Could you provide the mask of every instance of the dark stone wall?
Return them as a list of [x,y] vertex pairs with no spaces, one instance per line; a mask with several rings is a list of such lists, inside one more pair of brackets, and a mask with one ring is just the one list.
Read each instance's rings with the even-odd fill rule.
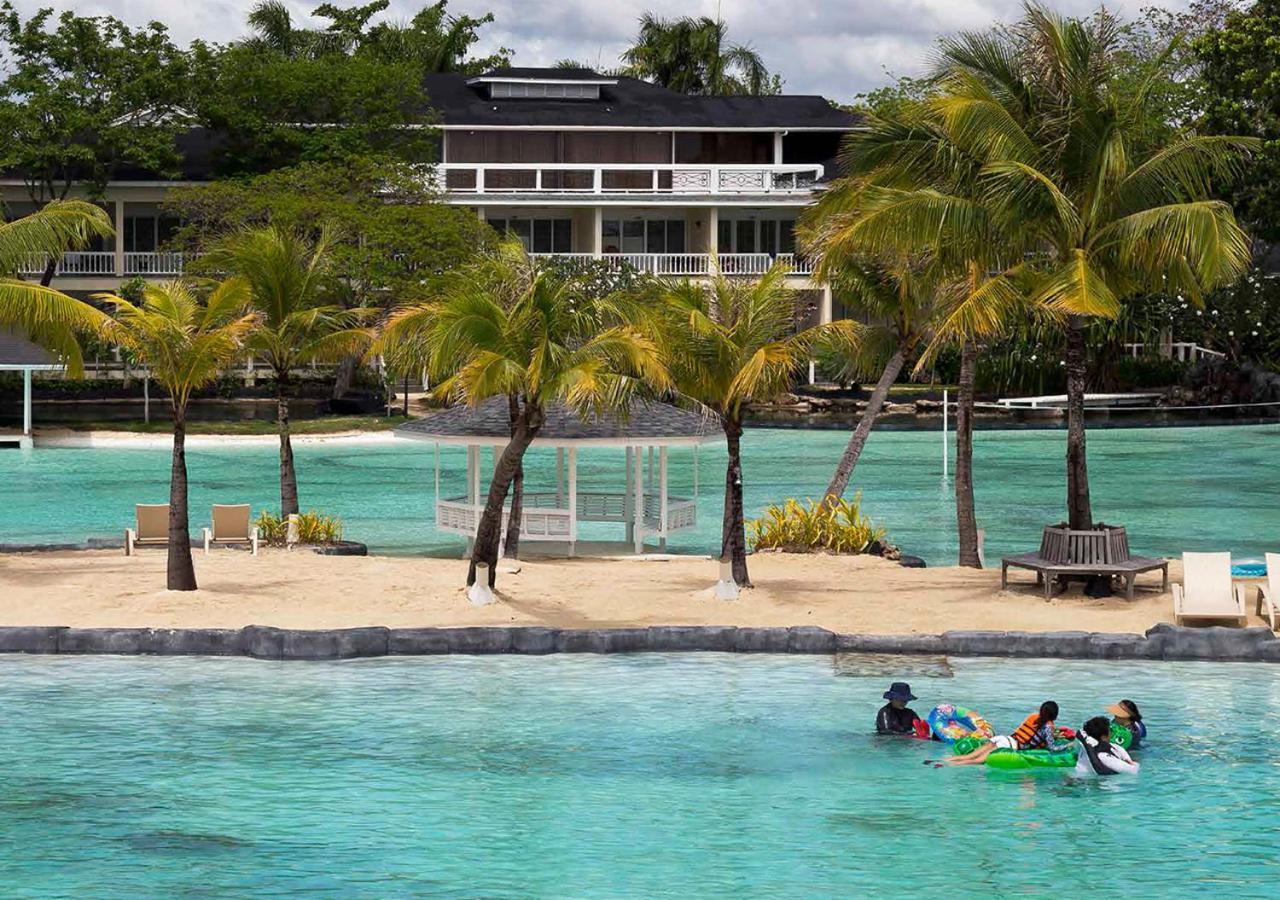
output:
[[275,660],[327,660],[409,655],[682,652],[792,653],[803,654],[859,653],[1010,657],[1280,662],[1280,641],[1268,628],[1189,628],[1160,624],[1143,633],[949,631],[939,635],[880,635],[838,634],[818,627],[762,628],[723,626],[652,626],[643,628],[567,629],[536,627],[396,628],[374,627],[322,630],[284,629],[253,625],[240,629],[73,628],[62,626],[0,627],[0,653],[242,656]]

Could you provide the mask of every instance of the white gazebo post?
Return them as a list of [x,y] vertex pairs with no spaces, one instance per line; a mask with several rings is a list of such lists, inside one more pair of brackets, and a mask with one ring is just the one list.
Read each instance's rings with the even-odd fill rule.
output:
[[634,517],[633,521],[634,549],[637,554],[642,553],[644,548],[644,489],[641,448],[637,448],[633,455],[634,463],[634,474],[633,478],[634,488]]
[[474,548],[474,541],[475,531],[478,524],[479,484],[479,466],[480,446],[475,444],[468,444],[466,450],[467,480],[467,499],[470,510],[470,529],[467,539],[467,554],[470,555]]
[[23,438],[29,442],[32,438],[33,427],[32,422],[32,370],[29,366],[23,369]]
[[556,501],[557,507],[562,506],[564,498],[564,447],[556,447]]
[[633,467],[633,449],[628,445],[625,449],[625,483],[623,501],[623,518],[626,524],[626,543],[633,544],[635,539],[634,528],[634,514],[633,503],[634,491],[633,482],[636,471]]
[[577,449],[571,446],[568,451],[568,498],[569,520],[569,540],[568,555],[572,558],[575,554],[575,548],[577,536],[578,515],[577,510]]
[[659,449],[660,493],[660,548],[665,551],[667,542],[668,520],[668,447],[664,445]]

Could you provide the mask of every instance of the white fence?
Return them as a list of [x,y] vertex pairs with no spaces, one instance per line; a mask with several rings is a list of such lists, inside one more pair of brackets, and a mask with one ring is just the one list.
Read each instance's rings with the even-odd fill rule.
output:
[[[62,255],[55,269],[55,276],[175,276],[183,272],[184,254],[176,252],[126,252],[122,254],[123,270],[117,268],[117,255],[112,251],[72,251]],[[39,253],[27,258],[23,265],[21,274],[28,276],[43,275],[49,259]]]
[[[1185,362],[1194,362],[1209,358],[1224,358],[1225,353],[1209,349],[1192,342],[1171,342],[1173,343],[1153,345],[1153,349],[1159,355]],[[1142,343],[1129,343],[1124,346],[1131,356],[1136,358],[1147,352],[1147,345]]]
[[451,193],[472,194],[546,193],[609,194],[659,193],[682,194],[768,194],[809,192],[825,171],[821,165],[769,164],[746,165],[529,163],[443,163],[435,166],[438,189]]
[[[709,276],[714,273],[713,255],[709,253],[613,253],[597,255],[590,253],[544,253],[530,255],[536,258],[555,258],[589,260],[600,260],[618,269],[628,267],[642,273],[660,276]],[[777,259],[790,265],[790,275],[805,276],[811,274],[813,268],[810,261],[792,254],[744,253],[716,254],[721,273],[726,275],[749,276],[763,275]]]

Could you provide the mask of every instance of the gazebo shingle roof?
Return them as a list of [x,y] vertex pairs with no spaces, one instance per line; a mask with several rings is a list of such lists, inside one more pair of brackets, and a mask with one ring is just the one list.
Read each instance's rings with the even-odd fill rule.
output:
[[[584,420],[573,410],[561,403],[550,404],[547,409],[545,423],[537,436],[540,441],[568,441],[695,439],[712,436],[718,432],[714,421],[698,413],[682,409],[668,403],[635,400],[631,405],[626,416],[605,415]],[[401,436],[419,438],[507,438],[510,434],[508,403],[505,398],[492,398],[476,407],[456,406],[396,427],[395,432]]]
[[57,365],[57,361],[50,353],[23,337],[8,331],[0,331],[0,365],[45,367]]

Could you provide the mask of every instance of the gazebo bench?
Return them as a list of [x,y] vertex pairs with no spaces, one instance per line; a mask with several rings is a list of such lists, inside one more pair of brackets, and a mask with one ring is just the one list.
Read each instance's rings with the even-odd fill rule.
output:
[[1038,553],[1031,552],[1002,558],[1001,587],[1006,590],[1008,583],[1008,569],[1012,567],[1034,571],[1037,575],[1037,585],[1044,583],[1046,601],[1052,598],[1054,582],[1060,577],[1075,575],[1092,575],[1124,578],[1126,582],[1126,597],[1130,600],[1134,599],[1136,575],[1159,569],[1162,573],[1162,593],[1169,588],[1168,572],[1169,560],[1159,558],[1133,557],[1114,563],[1073,564],[1060,562],[1045,558]]

